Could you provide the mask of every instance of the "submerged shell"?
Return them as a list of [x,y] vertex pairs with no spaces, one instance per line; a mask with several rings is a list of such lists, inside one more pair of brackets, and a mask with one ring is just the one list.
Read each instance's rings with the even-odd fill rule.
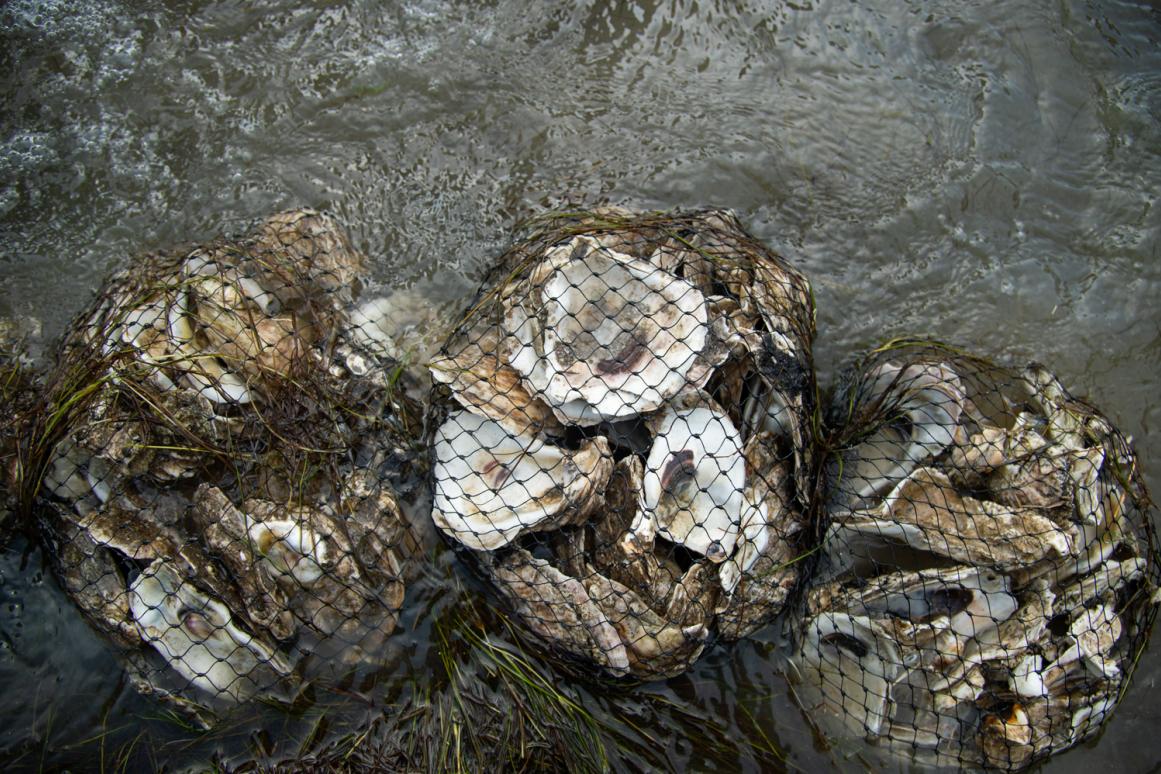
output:
[[493,550],[507,544],[522,532],[547,529],[584,517],[606,483],[612,468],[612,456],[604,437],[586,441],[574,452],[539,439],[513,435],[497,422],[462,410],[451,414],[438,431],[434,446],[435,495],[432,517],[441,529],[467,546],[479,550]]
[[904,673],[902,658],[894,641],[876,624],[866,617],[827,612],[807,620],[801,653],[796,662],[809,681],[821,692],[823,707],[840,717],[852,731],[860,735],[879,736],[890,716],[892,686]]
[[527,305],[513,304],[505,317],[507,359],[526,381],[531,392],[547,402],[562,422],[587,425],[627,418],[655,410],[688,385],[687,375],[709,338],[705,297],[694,285],[655,266],[602,246],[596,238],[582,235],[550,250],[530,280],[533,286]]
[[238,627],[234,622],[228,608],[182,579],[170,565],[159,559],[152,563],[129,587],[129,607],[143,639],[154,647],[172,667],[193,685],[213,695],[241,701],[261,690],[269,687],[291,671],[283,657],[269,645]]

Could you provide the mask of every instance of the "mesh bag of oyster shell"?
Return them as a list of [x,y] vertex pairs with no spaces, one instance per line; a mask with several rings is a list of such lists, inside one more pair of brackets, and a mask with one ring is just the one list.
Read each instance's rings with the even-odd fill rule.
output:
[[929,763],[1018,769],[1085,739],[1100,728],[1123,693],[1156,615],[1153,599],[1160,572],[1151,508],[1130,442],[1093,406],[1072,397],[1045,367],[1006,368],[932,342],[895,341],[862,358],[847,375],[831,405],[826,525],[822,559],[807,595],[807,617],[795,663],[802,677],[802,704],[838,737],[868,739],[896,753]]
[[116,274],[67,336],[22,457],[44,505],[39,515],[63,586],[91,622],[123,647],[135,683],[197,714],[257,696],[290,696],[303,676],[317,677],[330,667],[374,661],[402,606],[405,562],[415,539],[396,502],[396,492],[424,480],[411,466],[418,429],[419,411],[394,387],[398,365],[358,349],[345,312],[362,282],[366,262],[332,218],[299,209],[270,217],[244,238],[147,256]]
[[807,279],[752,237],[725,211],[640,215],[618,209],[542,217],[502,256],[472,307],[430,367],[437,388],[432,402],[434,521],[494,583],[519,620],[553,650],[616,674],[648,678],[678,674],[697,658],[711,637],[741,638],[781,612],[801,570],[810,477],[809,443],[814,391],[810,349],[813,332],[813,302]]

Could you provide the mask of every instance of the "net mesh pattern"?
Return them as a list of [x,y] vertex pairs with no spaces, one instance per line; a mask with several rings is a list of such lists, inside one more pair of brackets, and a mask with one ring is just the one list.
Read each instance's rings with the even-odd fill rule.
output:
[[783,609],[800,573],[809,498],[814,391],[811,352],[814,314],[807,279],[744,231],[731,213],[719,210],[649,216],[605,210],[539,218],[500,260],[464,319],[433,362],[432,468],[435,523],[496,586],[516,616],[551,649],[609,674],[651,678],[681,673],[714,637],[739,638],[770,621]]
[[89,620],[123,648],[135,684],[199,716],[255,696],[290,697],[305,678],[374,660],[403,603],[405,567],[415,540],[395,501],[398,488],[408,483],[420,415],[395,386],[398,364],[376,355],[348,322],[347,311],[366,274],[366,261],[331,217],[298,209],[270,217],[246,237],[145,256],[113,276],[61,346],[58,365],[47,380],[45,406],[24,457],[33,463],[43,505],[41,522],[63,586]]
[[1095,408],[1070,396],[1054,375],[1040,365],[1009,369],[935,343],[896,341],[867,355],[848,372],[830,407],[823,556],[808,592],[797,660],[807,712],[838,738],[866,738],[887,749],[929,763],[1017,770],[1096,733],[1123,693],[1157,611],[1152,598],[1158,582],[1158,544],[1138,464],[1128,440]]
[[60,345],[57,364],[36,395],[21,362],[0,349],[7,405],[0,417],[0,455],[13,486],[4,508],[23,511],[31,499],[62,586],[91,623],[119,646],[134,684],[206,724],[216,712],[253,698],[291,699],[308,683],[375,664],[397,622],[420,539],[398,504],[428,482],[434,525],[495,590],[509,613],[563,663],[616,677],[651,679],[682,674],[715,639],[735,640],[777,621],[793,643],[792,678],[804,711],[834,742],[862,751],[864,739],[891,756],[925,764],[1021,769],[1094,735],[1122,697],[1155,618],[1161,569],[1151,506],[1130,440],[1042,366],[1006,367],[932,341],[892,341],[853,363],[821,406],[811,358],[815,312],[809,281],[722,210],[644,214],[606,209],[537,217],[499,259],[431,365],[426,416],[407,395],[399,342],[374,319],[391,313],[392,299],[364,300],[368,263],[331,217],[305,209],[272,216],[244,237],[145,256],[112,277]]

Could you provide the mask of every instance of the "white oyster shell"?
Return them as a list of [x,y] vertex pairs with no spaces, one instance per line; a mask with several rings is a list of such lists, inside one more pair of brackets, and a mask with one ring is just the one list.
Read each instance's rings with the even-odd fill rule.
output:
[[129,608],[143,639],[157,649],[170,665],[193,685],[211,694],[236,701],[241,701],[268,686],[280,676],[290,674],[290,668],[281,655],[234,624],[228,608],[183,580],[171,566],[159,559],[154,561],[129,587]]
[[324,566],[328,564],[329,554],[327,541],[304,518],[258,521],[246,516],[248,535],[259,553],[275,573],[291,577],[301,585],[308,586],[316,582],[324,573]]
[[892,686],[905,674],[898,646],[879,626],[867,618],[840,613],[824,613],[807,621],[803,647],[797,663],[808,679],[821,693],[823,706],[843,719],[856,734],[879,736],[890,715]]
[[[656,423],[655,439],[646,463],[640,510],[631,529],[637,540],[651,542],[655,534],[705,556],[712,561],[723,562],[734,552],[744,521],[756,532],[759,524],[765,525],[764,515],[752,520],[750,512],[757,506],[746,499],[746,472],[740,435],[727,415],[710,408],[695,407],[681,410],[667,409]],[[751,564],[757,553],[744,560]]]
[[722,586],[727,595],[731,595],[746,574],[766,551],[771,539],[769,526],[770,516],[765,502],[761,500],[755,501],[751,498],[747,498],[748,508],[744,523],[740,527],[740,539],[737,545],[737,551],[720,566],[719,577]]
[[562,422],[589,425],[628,418],[657,409],[687,385],[688,375],[709,337],[705,296],[689,282],[655,266],[602,246],[594,237],[580,236],[549,250],[531,280],[533,286],[526,304],[511,305],[504,320],[506,357],[536,395],[543,398]]
[[436,434],[435,445],[433,520],[441,529],[465,545],[476,550],[494,550],[508,544],[523,532],[551,528],[584,516],[590,504],[608,481],[613,462],[608,443],[603,437],[585,441],[576,452],[552,445],[538,438],[514,435],[497,422],[466,411],[452,412]]

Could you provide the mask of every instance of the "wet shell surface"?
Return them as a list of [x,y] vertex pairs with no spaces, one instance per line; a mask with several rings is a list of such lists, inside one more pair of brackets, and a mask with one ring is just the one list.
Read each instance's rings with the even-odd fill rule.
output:
[[505,319],[507,359],[522,376],[531,393],[543,399],[562,422],[587,425],[633,417],[657,409],[687,385],[687,376],[708,338],[706,301],[694,285],[657,267],[601,245],[595,238],[581,236],[549,250],[533,277],[528,302],[513,304]]
[[159,559],[142,572],[129,588],[129,605],[132,616],[144,640],[152,645],[170,665],[193,685],[210,694],[242,701],[291,671],[285,660],[273,647],[238,627],[234,622],[228,608],[181,578],[174,569]]
[[602,438],[586,441],[574,452],[539,439],[514,436],[500,423],[463,410],[451,413],[437,432],[434,447],[435,498],[432,515],[438,527],[465,545],[476,550],[496,550],[526,531],[549,529],[572,520],[582,520],[608,479],[613,463],[607,442]]
[[891,638],[868,618],[841,613],[825,613],[808,621],[801,653],[801,666],[820,692],[828,709],[845,720],[857,734],[879,735],[888,720],[891,690],[903,671],[899,650]]

